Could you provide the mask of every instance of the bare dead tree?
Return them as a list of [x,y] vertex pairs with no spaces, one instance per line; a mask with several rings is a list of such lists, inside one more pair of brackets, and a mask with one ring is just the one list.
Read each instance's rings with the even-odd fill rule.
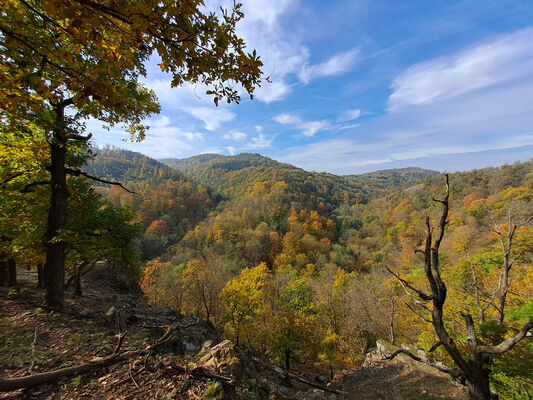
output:
[[[444,309],[447,293],[447,287],[441,276],[439,265],[439,249],[444,236],[449,210],[449,176],[445,174],[446,190],[443,200],[433,199],[442,204],[443,209],[434,236],[434,229],[431,225],[429,215],[425,220],[425,238],[424,249],[419,249],[415,251],[424,254],[424,265],[425,275],[431,290],[431,294],[427,294],[423,290],[419,290],[395,273],[389,270],[402,284],[405,288],[414,291],[411,295],[431,313],[431,322],[439,339],[438,345],[442,345],[454,361],[457,368],[444,371],[465,381],[468,388],[470,400],[492,400],[489,381],[490,369],[490,355],[500,354],[506,352],[523,339],[533,327],[533,318],[513,335],[500,343],[493,345],[480,345],[475,331],[474,321],[469,313],[460,312],[466,324],[467,342],[465,348],[461,349],[457,346],[456,342],[447,330],[443,320]],[[511,228],[509,235],[514,234],[516,228]],[[425,305],[430,302],[432,303],[432,308]],[[416,356],[408,354],[412,358],[416,360]]]
[[[520,254],[512,254],[515,236],[518,228],[528,223],[533,218],[529,217],[519,221],[515,219],[509,210],[507,214],[506,228],[503,232],[495,217],[488,209],[488,214],[491,220],[493,232],[497,235],[499,242],[502,255],[502,268],[499,279],[499,284],[497,289],[492,297],[492,303],[497,310],[499,315],[498,324],[504,325],[505,311],[510,284],[509,274],[511,269],[520,256]],[[497,295],[497,304],[494,303],[494,299]]]

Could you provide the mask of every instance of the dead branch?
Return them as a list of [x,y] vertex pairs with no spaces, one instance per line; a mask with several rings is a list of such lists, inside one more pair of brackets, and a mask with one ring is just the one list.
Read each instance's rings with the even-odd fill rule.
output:
[[315,388],[319,389],[323,391],[332,393],[342,395],[347,393],[324,386],[314,382],[309,381],[297,375],[285,370],[281,368],[265,362],[255,357],[251,357],[254,362],[267,369],[277,373],[285,377]]
[[[184,324],[182,324],[178,322],[176,322],[170,325],[151,325],[143,324],[142,326],[143,328],[152,329],[166,329],[170,328],[173,331],[179,329],[186,329],[195,326],[200,322],[199,318],[195,317],[195,321],[190,323]],[[139,319],[143,319],[154,320],[160,322],[161,322],[160,319],[153,317],[149,317],[138,315],[136,313],[135,317]]]
[[431,324],[432,322],[432,321],[425,317],[420,313],[416,311],[414,307],[412,307],[409,303],[405,302],[404,303],[413,313],[426,322]]
[[121,347],[125,337],[127,333],[127,331],[124,331],[124,332],[118,335],[117,334],[118,340],[118,342],[112,354],[114,355],[118,354],[119,351]]
[[8,177],[4,178],[0,184],[0,186],[8,183],[12,180],[16,179],[16,178],[25,174],[25,172],[19,172],[15,174]]
[[34,333],[34,337],[33,341],[31,345],[31,356],[32,360],[28,370],[29,373],[31,373],[34,367],[35,363],[35,352],[37,337],[37,328],[35,328]]
[[402,285],[403,286],[404,285],[408,287],[410,289],[417,293],[420,298],[425,301],[429,301],[433,299],[433,297],[429,295],[426,294],[420,290],[416,288],[410,284],[405,280],[401,278],[399,274],[393,271],[387,266],[386,267],[387,271],[398,279]]
[[44,180],[46,181],[38,181],[30,183],[24,186],[25,187],[20,190],[20,193],[27,193],[31,192],[33,187],[43,185],[50,185],[52,181],[48,180]]
[[133,376],[132,369],[132,363],[130,363],[129,368],[129,375],[133,383],[134,383],[137,388],[139,388],[139,386],[135,380]]
[[81,170],[66,168],[66,172],[70,175],[77,176],[83,176],[87,178],[98,182],[121,187],[124,190],[128,192],[133,194],[137,194],[137,193],[128,189],[121,184],[123,183],[112,181],[106,180],[102,178],[97,177],[86,172]]
[[391,360],[400,354],[404,354],[413,359],[414,360],[432,367],[440,371],[448,374],[455,377],[459,377],[463,376],[462,371],[458,370],[453,370],[449,368],[440,366],[431,362],[416,356],[408,351],[403,349],[399,349],[389,356],[383,358],[383,360]]
[[214,373],[203,367],[196,367],[188,371],[188,373],[194,376],[208,378],[221,381],[224,382],[231,382],[233,379],[230,377],[225,376],[217,374]]
[[442,345],[444,344],[440,341],[438,342],[432,346],[429,350],[430,353],[434,352],[436,349]]
[[527,324],[522,327],[519,331],[512,336],[505,340],[499,344],[494,346],[477,346],[476,350],[480,353],[491,354],[500,354],[508,350],[524,338],[533,327],[533,320],[530,320]]

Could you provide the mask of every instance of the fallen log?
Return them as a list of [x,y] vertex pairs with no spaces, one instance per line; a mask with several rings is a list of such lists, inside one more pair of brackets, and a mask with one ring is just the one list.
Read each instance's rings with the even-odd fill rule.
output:
[[0,379],[0,392],[5,392],[42,384],[54,381],[64,377],[78,375],[94,370],[98,369],[133,356],[146,354],[149,350],[134,350],[112,355],[101,360],[92,361],[88,363],[76,366],[69,367],[47,372],[40,373],[22,377],[7,379]]
[[122,333],[118,338],[118,343],[114,350],[113,354],[103,359],[89,362],[85,364],[60,369],[16,378],[6,379],[0,379],[0,392],[11,391],[27,387],[34,386],[55,381],[64,377],[83,374],[112,364],[129,358],[135,356],[144,355],[150,353],[158,346],[169,340],[172,329],[169,327],[166,333],[153,344],[142,350],[134,350],[118,353],[127,332]]
[[297,375],[283,369],[274,365],[267,363],[255,357],[251,357],[253,361],[263,367],[279,374],[285,377],[321,390],[323,391],[341,395],[348,394],[345,392],[341,391],[329,388],[329,387],[307,380]]

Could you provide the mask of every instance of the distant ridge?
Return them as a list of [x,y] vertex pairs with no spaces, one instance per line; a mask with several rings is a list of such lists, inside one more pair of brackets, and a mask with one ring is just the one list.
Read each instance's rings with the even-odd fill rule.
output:
[[205,154],[201,154],[182,159],[174,158],[167,158],[159,159],[158,161],[171,167],[175,168],[179,170],[185,170],[210,161],[211,160],[221,156],[222,155],[211,153],[207,153]]
[[167,158],[158,161],[184,172],[191,172],[192,169],[199,167],[214,169],[220,169],[228,171],[235,171],[253,167],[269,168],[300,169],[292,165],[279,162],[268,157],[255,153],[242,153],[232,156],[227,156],[216,154],[202,154],[183,159]]
[[381,170],[357,175],[344,175],[344,177],[354,182],[360,183],[365,186],[371,186],[375,189],[388,189],[412,185],[422,179],[435,176],[440,174],[440,172],[416,167],[409,167],[403,168]]

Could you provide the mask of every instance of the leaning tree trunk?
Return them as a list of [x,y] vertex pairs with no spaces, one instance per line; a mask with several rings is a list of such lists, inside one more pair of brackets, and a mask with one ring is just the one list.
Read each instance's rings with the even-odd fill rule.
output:
[[11,258],[7,260],[8,276],[8,286],[16,286],[17,284],[17,275],[16,264],[15,260]]
[[62,308],[64,304],[65,251],[66,243],[58,238],[65,225],[66,219],[67,196],[66,171],[66,144],[67,140],[65,135],[64,118],[64,106],[58,106],[56,109],[56,125],[53,131],[53,136],[50,144],[51,156],[50,181],[51,181],[51,195],[46,234],[46,256],[45,273],[46,301],[47,305],[53,308]]

